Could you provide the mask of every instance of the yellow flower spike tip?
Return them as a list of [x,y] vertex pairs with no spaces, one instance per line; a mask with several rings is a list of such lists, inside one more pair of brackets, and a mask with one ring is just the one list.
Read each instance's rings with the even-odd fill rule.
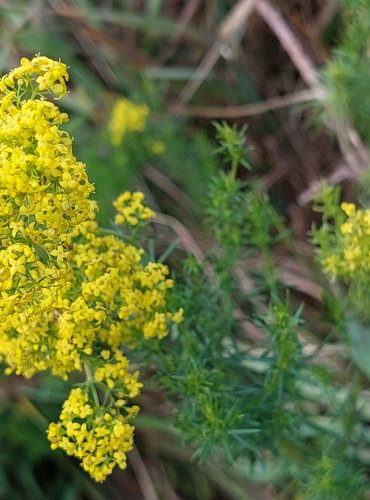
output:
[[341,208],[348,217],[353,217],[356,213],[356,208],[354,204],[352,203],[344,202],[342,203],[341,204]]
[[119,225],[128,224],[126,225],[136,226],[140,222],[155,217],[155,213],[150,208],[143,205],[144,194],[140,192],[131,192],[125,191],[112,203],[118,213],[115,217],[115,224]]
[[53,94],[55,99],[59,99],[66,94],[66,82],[68,78],[67,66],[59,61],[55,61],[43,56],[37,56],[31,60],[22,57],[20,66],[11,71],[0,80],[0,92],[7,94],[11,91],[15,90],[18,94],[21,89],[28,89],[41,96],[45,92],[48,94]]
[[[127,422],[138,413],[138,406],[128,406],[128,400],[137,396],[142,386],[138,372],[131,373],[127,359],[120,350],[124,342],[134,346],[150,337],[163,338],[168,332],[169,324],[181,321],[182,311],[167,312],[166,293],[173,284],[166,266],[154,263],[142,264],[144,251],[113,236],[102,236],[95,221],[97,204],[89,198],[94,189],[87,177],[85,166],[73,156],[71,137],[61,128],[69,117],[47,98],[57,99],[65,95],[68,76],[65,64],[38,55],[33,60],[22,59],[21,65],[0,79],[0,360],[6,363],[5,374],[15,373],[29,377],[40,371],[48,370],[67,380],[71,372],[85,370],[86,384],[72,390],[62,409],[59,422],[50,424],[48,434],[52,449],[59,448],[80,459],[82,467],[97,481],[103,481],[116,465],[121,468],[126,467],[126,452],[132,449],[134,427]],[[114,202],[122,223],[137,224],[155,215],[153,211],[143,205],[143,194],[125,192]],[[132,119],[132,126],[142,128],[147,111],[142,107],[142,118]],[[104,407],[99,401],[100,390],[106,395]]]
[[136,104],[125,98],[118,98],[114,104],[112,111],[110,120],[108,125],[108,129],[112,145],[119,145],[123,140],[127,132],[141,132],[145,130],[148,114],[149,116],[149,107],[145,104]]

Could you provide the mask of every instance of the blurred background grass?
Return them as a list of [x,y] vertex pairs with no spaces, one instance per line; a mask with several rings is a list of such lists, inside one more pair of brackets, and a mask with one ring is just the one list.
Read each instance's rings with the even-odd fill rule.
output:
[[[21,57],[38,53],[64,61],[70,68],[70,92],[60,105],[72,116],[67,130],[74,136],[75,155],[87,164],[90,179],[95,183],[102,225],[107,226],[112,218],[111,200],[125,189],[140,189],[146,194],[148,204],[158,212],[168,214],[184,225],[200,247],[206,250],[209,243],[201,216],[209,179],[219,167],[213,153],[215,148],[213,119],[229,118],[238,125],[248,125],[248,143],[254,176],[259,177],[279,213],[286,218],[302,255],[310,262],[312,251],[307,242],[307,232],[316,217],[308,201],[319,178],[328,177],[333,182],[342,182],[349,198],[353,195],[353,183],[368,165],[365,145],[368,141],[368,69],[359,62],[354,72],[347,45],[341,47],[348,14],[348,2],[304,0],[264,1],[255,9],[250,1],[207,0],[99,0],[4,1],[0,3],[0,70],[3,74],[16,65]],[[80,499],[125,498],[129,499],[180,498],[199,499],[294,498],[280,483],[281,470],[225,468],[206,461],[200,465],[190,461],[194,450],[179,446],[179,437],[171,425],[172,413],[159,392],[149,386],[140,400],[143,411],[137,422],[137,450],[130,455],[129,470],[117,472],[102,486],[92,483],[75,463],[62,454],[51,452],[45,435],[46,421],[56,418],[67,389],[62,382],[54,380],[25,382],[14,377],[1,378],[0,405],[0,499]],[[285,281],[298,305],[304,296],[308,324],[319,342],[329,333],[328,321],[318,289],[322,277],[313,277],[311,267],[289,258]],[[110,143],[107,126],[115,100],[122,96],[148,105],[151,114],[144,132],[132,132],[122,145],[114,147]],[[165,224],[155,228],[163,250],[176,239]],[[339,348],[334,360],[328,355],[344,384],[346,379],[346,367]],[[163,152],[154,155],[150,147],[157,142],[163,143]],[[325,102],[316,98],[318,89],[326,92]],[[370,16],[370,4],[364,1],[365,15]],[[270,24],[277,12],[281,23]],[[240,175],[245,178],[251,175],[245,169]]]

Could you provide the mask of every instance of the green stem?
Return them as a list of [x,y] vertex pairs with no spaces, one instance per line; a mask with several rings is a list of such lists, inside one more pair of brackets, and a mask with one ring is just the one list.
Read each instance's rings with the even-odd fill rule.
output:
[[234,159],[233,158],[231,165],[231,171],[230,173],[231,177],[235,179],[237,174],[238,165],[238,161]]
[[269,248],[261,248],[261,252],[263,263],[265,269],[265,273],[267,285],[271,293],[277,292],[277,281],[274,264],[272,257],[271,252]]
[[100,406],[100,403],[97,391],[96,392],[95,381],[91,371],[90,365],[85,361],[84,364],[84,369],[86,377],[86,381],[88,385],[91,390],[93,397],[96,406]]

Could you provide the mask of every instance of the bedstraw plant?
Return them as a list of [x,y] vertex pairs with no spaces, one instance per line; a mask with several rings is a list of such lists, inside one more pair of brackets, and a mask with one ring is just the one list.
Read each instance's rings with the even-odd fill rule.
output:
[[[85,166],[73,156],[71,137],[60,127],[69,119],[54,102],[65,95],[68,76],[66,64],[37,55],[33,60],[23,58],[20,65],[0,80],[0,165],[2,182],[0,188],[0,254],[1,270],[0,329],[0,358],[7,364],[6,373],[30,377],[46,369],[66,380],[75,371],[81,373],[81,380],[71,391],[63,406],[58,422],[49,424],[48,435],[53,449],[60,448],[79,459],[83,468],[97,481],[103,481],[115,466],[126,468],[126,453],[132,449],[134,428],[130,422],[140,409],[130,401],[137,396],[142,385],[138,379],[138,370],[132,371],[122,349],[123,344],[134,346],[152,337],[160,338],[167,335],[169,322],[180,322],[182,311],[169,312],[166,303],[167,290],[172,287],[167,266],[146,260],[143,250],[110,234],[102,235],[95,221],[97,206],[90,198],[93,188],[86,175]],[[116,223],[134,226],[155,214],[143,205],[141,193],[124,193],[113,203],[117,211]]]
[[[84,164],[74,157],[71,136],[62,128],[69,118],[55,103],[65,95],[68,72],[65,64],[37,55],[33,60],[22,59],[20,65],[0,80],[0,357],[7,373],[30,377],[47,370],[72,386],[56,421],[49,424],[47,435],[53,449],[59,448],[80,461],[83,468],[95,481],[104,481],[116,466],[124,470],[134,437],[133,421],[139,410],[134,401],[144,384],[140,381],[151,375],[165,396],[173,417],[168,419],[168,431],[189,445],[194,459],[218,465],[235,476],[275,484],[294,498],[317,499],[363,498],[367,482],[362,470],[369,457],[366,404],[356,368],[350,367],[355,376],[345,392],[332,374],[307,347],[309,341],[304,306],[294,298],[283,282],[276,258],[277,248],[298,255],[284,221],[253,174],[246,145],[245,129],[240,130],[225,123],[216,124],[216,159],[222,165],[209,181],[203,207],[203,227],[210,237],[204,248],[185,257],[171,245],[164,255],[173,257],[176,267],[176,286],[166,265],[151,259],[138,243],[139,233],[156,214],[143,204],[143,193],[123,191],[112,203],[116,212],[113,228],[101,230],[96,220],[98,206],[91,198],[94,188],[87,176]],[[353,335],[365,337],[368,314],[368,267],[370,214],[352,204],[339,202],[339,190],[325,188],[318,203],[323,214],[323,225],[312,233],[319,261],[328,275],[344,282],[338,287],[337,318],[333,330],[347,339],[351,358],[369,375],[366,361],[354,348]],[[130,134],[142,134],[150,114],[148,106],[122,98],[116,100],[107,128],[113,150],[120,152]],[[346,317],[343,297],[349,289],[349,305],[365,322]],[[152,156],[172,146],[156,141]]]
[[[194,458],[231,466],[245,477],[280,484],[286,494],[299,494],[298,499],[347,498],[349,490],[357,498],[364,498],[365,484],[361,455],[356,448],[366,427],[357,413],[357,387],[355,381],[344,401],[334,375],[304,350],[308,340],[303,333],[305,325],[303,304],[295,303],[281,279],[274,255],[280,245],[295,253],[291,236],[283,221],[256,180],[243,181],[236,175],[245,162],[245,134],[225,124],[217,124],[217,134],[220,144],[217,152],[227,166],[212,178],[204,205],[204,225],[213,241],[201,259],[190,256],[183,262],[171,300],[184,308],[184,320],[161,343],[141,345],[142,357],[155,361],[158,368],[157,378],[172,405],[175,417],[174,424],[185,442],[191,444]],[[356,210],[350,205],[343,206],[352,218]],[[338,256],[344,246],[336,241]],[[333,249],[334,241],[329,241],[327,248]],[[325,220],[321,232],[328,230]]]

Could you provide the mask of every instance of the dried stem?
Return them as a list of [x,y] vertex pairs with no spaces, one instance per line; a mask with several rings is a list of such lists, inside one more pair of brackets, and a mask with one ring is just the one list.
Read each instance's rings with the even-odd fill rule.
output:
[[262,102],[254,103],[247,105],[221,106],[222,107],[212,106],[191,106],[180,108],[176,108],[172,111],[177,114],[203,118],[238,118],[256,115],[277,109],[313,100],[323,100],[325,97],[325,92],[320,86],[313,88],[300,91],[293,94],[281,96],[269,99]]
[[174,107],[176,109],[180,109],[190,100],[209,74],[227,47],[233,40],[236,35],[246,23],[248,18],[252,12],[255,5],[255,0],[239,0],[224,21],[220,25],[217,31],[218,35],[218,39],[209,50],[188,82],[180,93],[178,101]]
[[144,500],[160,500],[155,490],[154,486],[144,462],[141,457],[136,447],[130,452],[129,457],[130,463],[135,473],[143,495]]

